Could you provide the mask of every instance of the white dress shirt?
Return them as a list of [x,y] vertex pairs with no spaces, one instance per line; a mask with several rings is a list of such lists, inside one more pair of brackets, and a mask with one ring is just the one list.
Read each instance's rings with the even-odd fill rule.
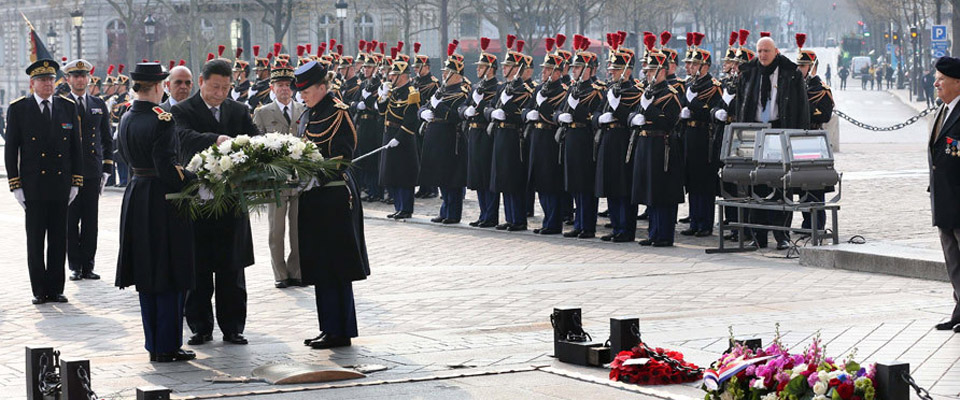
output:
[[[771,89],[768,107],[769,118],[767,122],[774,121],[779,119],[778,106],[777,101],[778,83],[779,67],[770,75],[771,85]],[[760,102],[760,96],[758,96],[756,116],[756,120],[763,122],[761,118],[763,114],[763,108]],[[762,73],[758,69],[758,73]]]

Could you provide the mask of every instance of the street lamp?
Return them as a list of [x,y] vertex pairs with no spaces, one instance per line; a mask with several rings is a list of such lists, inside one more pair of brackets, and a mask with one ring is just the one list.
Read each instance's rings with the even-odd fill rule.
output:
[[149,59],[153,59],[153,45],[155,38],[156,21],[149,13],[143,22],[146,39],[148,43],[148,47]]
[[77,41],[77,57],[78,59],[82,58],[82,42],[81,29],[83,21],[83,10],[78,8],[74,11],[70,13],[71,20],[74,27],[76,31]]
[[338,0],[335,4],[336,13],[336,17],[339,21],[339,38],[341,42],[345,42],[344,33],[344,22],[346,18],[347,13],[348,5],[345,0]]
[[51,56],[53,56],[56,52],[57,33],[54,29],[52,22],[49,26],[48,32],[46,33],[47,41],[50,47]]

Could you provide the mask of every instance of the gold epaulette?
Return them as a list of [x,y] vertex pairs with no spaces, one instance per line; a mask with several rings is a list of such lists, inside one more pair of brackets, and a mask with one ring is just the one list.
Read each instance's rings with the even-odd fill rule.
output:
[[172,120],[172,114],[165,111],[160,107],[156,106],[151,109],[157,114],[158,119],[162,121],[168,122]]
[[667,88],[674,94],[680,93],[679,92],[675,87],[671,85],[667,85]]
[[410,86],[409,87],[409,91],[407,99],[407,104],[419,104],[420,102],[420,94],[418,90],[412,85]]
[[715,86],[722,86],[721,82],[718,79],[714,78],[713,77],[712,82]]
[[21,96],[15,99],[10,102],[10,105],[14,104],[26,98],[26,96]]
[[349,106],[337,98],[333,98],[334,103],[334,107],[342,110],[346,110],[349,109]]
[[74,100],[71,99],[63,95],[60,95],[59,97],[70,102],[71,103],[75,104]]

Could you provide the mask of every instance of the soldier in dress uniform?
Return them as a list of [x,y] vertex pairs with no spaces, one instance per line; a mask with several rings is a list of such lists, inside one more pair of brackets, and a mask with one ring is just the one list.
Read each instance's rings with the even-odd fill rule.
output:
[[422,187],[439,187],[442,199],[439,215],[430,220],[436,223],[455,224],[460,222],[466,182],[466,143],[461,126],[461,119],[458,110],[470,94],[470,85],[464,81],[463,74],[464,63],[463,56],[455,53],[457,45],[455,41],[448,45],[446,62],[442,71],[443,76],[442,87],[423,103],[418,114],[424,125],[424,134],[419,181]]
[[[739,65],[752,60],[756,56],[751,50],[744,46],[750,34],[749,30],[742,29],[732,32],[727,51],[724,58],[724,68],[725,76],[721,80],[723,87],[722,101],[711,113],[715,118],[715,122],[719,125],[718,130],[722,131],[726,125],[734,121],[737,107],[737,99],[735,95],[740,81]],[[734,183],[722,182],[721,186],[726,196],[732,196],[739,199],[747,194]],[[738,222],[737,210],[732,207],[724,207],[724,218],[730,222]],[[735,230],[724,237],[725,240],[739,240],[738,231]],[[739,43],[738,47],[733,47],[735,43]]]
[[[798,68],[803,75],[806,83],[807,95],[810,105],[810,129],[815,130],[823,129],[824,124],[828,123],[831,119],[835,103],[832,94],[831,88],[825,84],[817,74],[818,58],[814,51],[803,48],[806,38],[806,34],[797,32],[796,37],[799,51],[797,61]],[[825,195],[829,190],[812,190],[800,192],[800,202],[825,202]],[[817,229],[823,229],[826,221],[826,211],[817,211]],[[803,221],[801,227],[807,229],[811,227],[811,218],[809,212],[802,212]]]
[[[301,194],[298,232],[301,240],[312,245],[300,247],[302,275],[306,283],[315,285],[315,289],[320,335],[306,340],[304,344],[316,349],[324,349],[351,346],[351,338],[358,337],[358,332],[352,282],[365,279],[370,273],[364,235],[362,206],[358,194],[359,189],[351,170],[344,167],[333,176],[312,180]],[[299,119],[299,129],[302,137],[316,144],[321,154],[328,159],[338,159],[348,162],[352,159],[357,141],[356,133],[348,111],[349,106],[335,98],[328,90],[334,73],[325,69],[320,63],[310,62],[296,70],[296,85],[306,103],[307,109]]]
[[[110,110],[110,119],[113,130],[113,140],[117,141],[116,132],[116,128],[122,115],[130,106],[131,97],[128,90],[130,85],[130,77],[124,74],[125,64],[119,64],[114,82],[116,93],[106,101],[107,108]],[[128,181],[129,167],[118,153],[118,149],[114,148],[113,158],[115,162],[116,173],[108,179],[108,186],[113,181],[117,187],[125,187]]]
[[[381,84],[377,71],[377,61],[373,54],[374,43],[361,40],[359,44],[359,52],[357,56],[357,61],[361,66],[362,81],[358,81],[359,87],[356,97],[349,103],[354,116],[356,127],[358,133],[357,156],[365,154],[381,146],[384,127],[379,121],[379,114],[376,108],[377,102],[377,92]],[[379,182],[379,167],[380,153],[375,153],[355,163],[355,171],[361,188],[367,192],[366,196],[362,197],[362,201],[379,201],[383,199],[383,190]]]
[[235,53],[236,55],[233,67],[234,86],[230,93],[230,98],[239,103],[249,106],[248,102],[251,91],[251,83],[248,78],[251,68],[248,62],[241,59],[243,48],[238,47]]
[[250,108],[255,110],[261,105],[268,104],[272,99],[270,87],[272,82],[271,75],[270,61],[271,57],[274,53],[268,53],[268,57],[259,57],[260,46],[254,45],[253,49],[255,65],[254,70],[256,74],[257,81],[250,88],[250,94],[248,102]]
[[[421,101],[419,92],[412,84],[409,77],[409,64],[403,61],[393,61],[386,79],[378,90],[378,109],[383,111],[385,120],[382,144],[391,146],[381,153],[380,162],[380,185],[386,187],[394,201],[395,213],[388,215],[388,218],[404,219],[412,217],[414,203],[414,188],[417,184],[420,166],[416,140],[416,130],[421,125],[417,114]],[[392,48],[391,59],[396,58],[396,48]]]
[[[523,54],[524,40],[517,41],[515,35],[507,35],[507,43],[508,53],[503,64],[504,83],[496,98],[484,111],[484,117],[493,123],[487,129],[493,133],[494,147],[491,168],[491,190],[503,195],[506,222],[497,226],[497,230],[522,231],[527,230],[526,191],[527,161],[528,155],[524,154],[523,122],[525,118],[523,112],[531,100],[535,85],[530,81],[532,57]],[[516,50],[512,49],[516,41]]]
[[135,286],[138,291],[145,339],[145,349],[150,353],[150,361],[159,362],[185,361],[196,358],[194,352],[181,349],[183,329],[183,308],[185,292],[194,287],[194,234],[192,224],[164,196],[169,193],[177,193],[197,177],[178,163],[177,151],[179,142],[172,115],[158,106],[164,92],[160,83],[167,75],[158,63],[139,63],[131,74],[137,98],[130,110],[121,120],[118,130],[118,147],[134,170],[134,175],[124,194],[120,224],[120,244],[115,285],[121,288]]
[[673,245],[678,204],[683,202],[683,167],[681,143],[675,130],[681,110],[680,94],[667,80],[669,55],[653,48],[653,36],[644,40],[648,50],[644,69],[647,76],[647,85],[635,113],[631,114],[630,123],[637,141],[633,156],[632,196],[635,203],[646,205],[649,217],[648,238],[640,241],[639,245],[664,247]]
[[564,57],[554,51],[555,38],[549,36],[545,41],[546,53],[542,65],[541,82],[532,101],[524,112],[527,127],[529,146],[527,179],[529,188],[536,191],[544,214],[542,226],[533,230],[534,233],[546,235],[562,233],[563,219],[561,200],[564,190],[560,148],[556,136],[558,128],[556,117],[566,97],[568,86],[562,82],[562,67],[565,62]]
[[91,279],[100,279],[99,275],[93,272],[97,246],[98,224],[98,204],[102,189],[113,170],[112,154],[114,148],[109,117],[105,103],[100,99],[87,93],[89,73],[92,69],[90,63],[82,59],[76,59],[67,64],[63,69],[67,74],[66,79],[72,90],[68,96],[76,105],[81,125],[82,159],[82,174],[87,184],[79,190],[78,196],[68,209],[68,264],[71,271],[70,280]]
[[719,148],[722,141],[722,134],[718,134],[712,122],[711,110],[718,106],[722,100],[722,88],[720,82],[711,75],[712,56],[710,52],[699,47],[704,37],[703,33],[691,32],[692,43],[684,60],[688,77],[684,94],[685,101],[680,113],[682,136],[684,171],[684,182],[689,198],[689,228],[680,232],[682,235],[704,237],[712,234],[715,217],[714,205],[719,186],[718,171],[720,167],[719,156]]
[[483,228],[494,227],[499,224],[499,211],[500,203],[498,193],[491,190],[490,180],[494,141],[487,128],[490,121],[484,114],[483,110],[496,100],[500,85],[496,77],[498,62],[496,55],[486,52],[491,40],[483,36],[480,40],[481,53],[479,59],[475,64],[479,82],[470,94],[469,98],[463,103],[460,110],[461,116],[467,123],[466,141],[467,145],[467,188],[476,191],[480,210],[479,218],[469,225]]
[[[563,58],[561,80],[566,86],[570,87],[574,81],[573,77],[569,73],[573,59],[573,53],[562,48],[567,39],[565,35],[561,34],[557,34],[554,39],[557,54]],[[570,225],[574,224],[574,200],[571,193],[563,191],[560,196],[560,206],[562,218],[565,225]],[[561,164],[562,162],[562,154],[561,156]]]
[[67,245],[67,227],[68,205],[74,201],[84,183],[80,120],[74,103],[67,98],[54,96],[54,81],[60,66],[55,60],[39,59],[26,68],[32,95],[15,99],[8,107],[4,150],[6,170],[10,188],[16,199],[25,210],[26,222],[27,262],[33,295],[32,304],[69,301],[63,296],[64,282],[64,264]]
[[634,51],[621,47],[622,43],[619,35],[615,38],[610,34],[610,62],[608,66],[609,86],[603,98],[603,104],[593,119],[598,131],[596,181],[596,196],[607,198],[610,219],[613,232],[600,238],[605,241],[620,242],[633,242],[636,236],[636,226],[637,208],[636,203],[631,202],[631,176],[632,172],[631,159],[627,157],[631,143],[631,133],[628,127],[630,112],[640,100],[642,93],[636,81],[632,79],[632,71],[635,64]]
[[115,78],[112,74],[116,68],[115,65],[110,64],[108,67],[106,75],[103,79],[102,86],[102,91],[100,96],[107,104],[109,109],[111,104],[109,102],[116,93],[117,88],[115,84]]
[[572,84],[562,110],[556,117],[561,126],[556,134],[563,152],[564,184],[565,191],[571,194],[576,204],[573,229],[563,233],[564,237],[589,239],[595,237],[596,229],[598,200],[595,194],[596,170],[594,131],[591,121],[594,113],[598,111],[603,102],[605,88],[595,77],[598,66],[598,56],[588,50],[590,40],[578,34],[574,36],[573,49],[576,53],[572,62],[571,74]]
[[102,100],[102,79],[94,75],[95,67],[91,67],[89,74],[90,80],[88,87],[87,92],[90,96],[96,97]]
[[[431,74],[431,68],[429,56],[419,54],[420,43],[414,43],[415,57],[415,61],[413,67],[416,77],[413,81],[413,85],[420,92],[421,100],[424,101],[431,98],[440,86],[440,82],[436,77]],[[415,194],[415,198],[433,198],[437,197],[438,187],[427,185],[421,185]],[[418,133],[417,137],[418,143],[418,149],[422,151],[424,136],[424,132],[418,128]]]
[[[346,55],[339,57],[337,68],[342,79],[340,90],[340,94],[343,102],[347,104],[351,104],[359,98],[360,94],[361,80],[357,75],[353,56]],[[342,51],[342,45],[337,45],[338,51]]]

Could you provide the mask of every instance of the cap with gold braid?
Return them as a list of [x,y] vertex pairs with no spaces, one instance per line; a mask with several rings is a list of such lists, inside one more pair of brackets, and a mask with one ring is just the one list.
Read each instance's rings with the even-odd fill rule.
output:
[[547,68],[561,68],[565,60],[563,56],[554,51],[555,42],[555,38],[549,37],[544,40],[546,53],[544,57],[544,62],[539,66]]
[[424,66],[430,67],[430,60],[429,56],[422,54],[418,54],[421,47],[421,42],[415,42],[413,46],[415,55],[414,68],[420,68]]
[[461,55],[456,53],[456,49],[459,43],[455,38],[451,43],[448,44],[447,53],[447,59],[444,66],[444,70],[453,72],[457,74],[462,74],[464,66],[464,57]]
[[[526,43],[522,40],[516,40],[516,36],[511,34],[512,35],[507,35],[507,46],[508,52],[505,60],[503,63],[504,66],[515,66],[529,67],[533,58],[522,53],[523,48]],[[514,44],[516,44],[516,50],[513,50]]]
[[666,30],[660,33],[660,51],[668,56],[670,62],[674,64],[678,64],[678,52],[672,48],[666,47],[672,37],[672,33]]
[[49,59],[39,59],[26,68],[26,74],[32,78],[36,78],[50,76],[55,76],[60,67],[56,61]]
[[260,47],[259,45],[254,45],[252,48],[254,56],[255,66],[255,70],[258,72],[270,69],[269,68],[269,55],[272,55],[274,53],[268,53],[268,57],[259,57]]
[[738,61],[737,54],[737,48],[733,46],[736,44],[738,39],[739,33],[738,31],[732,31],[728,43],[728,48],[727,48],[722,61]]
[[282,80],[287,80],[291,81],[295,80],[294,68],[289,64],[289,60],[283,59],[277,59],[270,71],[270,79],[271,83]]
[[487,52],[487,50],[490,44],[490,39],[486,37],[480,37],[480,43],[481,53],[478,60],[474,65],[482,65],[496,69],[498,65],[498,59],[496,55],[491,53]]
[[686,62],[710,65],[712,61],[711,53],[710,52],[699,47],[705,36],[703,33],[697,32],[693,32],[688,35],[691,40],[687,42],[692,44],[687,53],[687,58],[683,60]]
[[573,67],[588,67],[597,68],[598,64],[598,58],[596,54],[587,50],[590,45],[589,39],[578,34],[574,34],[573,49],[576,52],[573,58],[571,65]]
[[396,59],[399,51],[398,47],[391,47],[391,55],[390,59],[392,64],[388,75],[407,74],[409,71],[409,64],[405,61]]
[[694,37],[694,32],[686,32],[686,42],[687,48],[685,52],[685,56],[682,62],[691,62],[695,52]]
[[750,31],[745,29],[740,29],[738,36],[739,46],[737,55],[738,61],[742,64],[750,61],[755,58],[755,53],[748,48],[744,47],[750,34]]
[[644,44],[647,50],[643,70],[646,71],[666,68],[670,61],[668,55],[655,48],[657,37],[651,33],[644,37]]
[[556,52],[563,57],[564,61],[564,66],[569,65],[573,60],[573,53],[562,48],[567,38],[565,35],[558,33],[554,39],[556,48]]
[[242,72],[249,73],[249,62],[241,59],[243,52],[243,48],[237,47],[235,53],[235,60],[233,68],[233,72]]
[[115,65],[112,64],[108,66],[107,72],[104,78],[103,83],[104,86],[109,87],[115,85],[115,77],[111,75],[115,69]]
[[118,69],[118,73],[115,84],[120,85],[129,86],[130,78],[126,75],[122,74],[125,68],[125,64],[119,64]]
[[624,42],[626,37],[626,33],[615,32],[607,35],[607,45],[610,47],[611,51],[608,68],[611,69],[616,69],[633,68],[635,64],[635,53],[629,49],[621,47]]
[[811,50],[807,49],[803,49],[805,42],[807,37],[805,33],[797,33],[795,37],[796,41],[799,51],[798,56],[796,62],[799,65],[812,65],[817,63],[817,56],[815,52]]
[[97,77],[94,73],[95,71],[95,67],[91,67],[89,74],[90,74],[90,80],[89,85],[100,87],[102,83],[101,78]]
[[92,65],[87,61],[83,59],[74,59],[74,60],[66,64],[63,69],[66,73],[88,74],[91,73]]

